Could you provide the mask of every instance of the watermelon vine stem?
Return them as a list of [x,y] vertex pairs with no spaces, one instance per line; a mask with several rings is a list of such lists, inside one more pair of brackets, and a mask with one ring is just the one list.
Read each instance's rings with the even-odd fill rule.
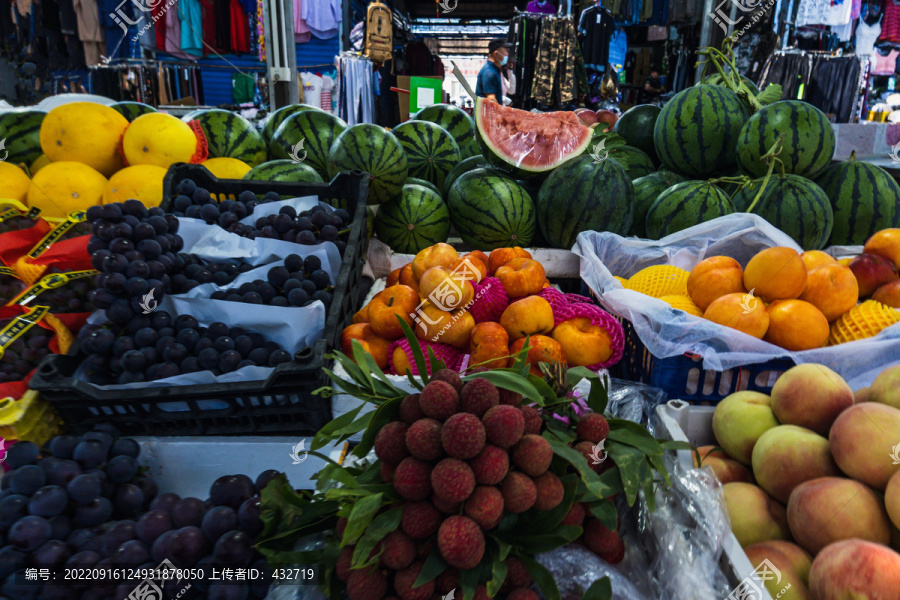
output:
[[772,147],[768,150],[766,154],[761,157],[768,165],[767,173],[758,192],[745,212],[751,213],[761,198],[773,174],[776,163],[780,164],[780,173],[782,177],[785,176],[784,163],[776,157],[780,154],[783,148],[783,143],[784,133],[775,141]]
[[[741,79],[735,60],[733,50],[734,39],[730,35],[722,42],[722,51],[713,47],[708,47],[698,50],[697,54],[707,57],[704,63],[704,75],[709,64],[713,65],[723,79],[723,86],[735,93],[747,106],[752,114],[760,110],[763,105]],[[730,71],[726,73],[722,65],[728,66]]]

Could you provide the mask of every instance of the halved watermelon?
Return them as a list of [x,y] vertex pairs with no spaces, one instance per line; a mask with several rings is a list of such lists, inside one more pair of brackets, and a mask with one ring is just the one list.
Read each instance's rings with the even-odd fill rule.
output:
[[484,157],[494,166],[511,173],[518,179],[527,179],[544,175],[566,161],[583,153],[591,141],[592,130],[581,123],[574,112],[562,111],[542,113],[535,113],[503,106],[494,101],[478,98],[475,108],[477,138],[483,150]]

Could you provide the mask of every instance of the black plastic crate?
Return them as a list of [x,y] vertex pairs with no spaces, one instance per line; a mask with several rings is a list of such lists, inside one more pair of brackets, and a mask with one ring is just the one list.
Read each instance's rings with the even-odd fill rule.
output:
[[203,167],[179,163],[170,168],[164,184],[167,191],[182,179],[189,178],[216,194],[239,194],[246,189],[260,194],[271,191],[294,196],[318,195],[320,199],[344,201],[356,207],[331,306],[326,316],[324,337],[313,346],[298,352],[292,362],[279,365],[265,381],[106,390],[73,377],[83,357],[53,355],[43,361],[29,384],[53,404],[72,432],[83,432],[102,422],[112,422],[126,435],[313,434],[332,418],[330,401],[311,393],[330,382],[322,370],[332,365],[324,356],[339,346],[342,330],[350,324],[369,287],[361,275],[367,248],[366,207],[368,176],[358,171],[341,173],[328,184],[304,184],[216,179]]

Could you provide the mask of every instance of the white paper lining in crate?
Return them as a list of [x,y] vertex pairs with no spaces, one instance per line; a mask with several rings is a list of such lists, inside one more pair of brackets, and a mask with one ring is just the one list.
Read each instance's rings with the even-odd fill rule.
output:
[[581,276],[606,309],[630,321],[641,341],[652,355],[661,359],[690,353],[702,356],[704,369],[720,371],[786,357],[797,363],[822,363],[840,374],[854,390],[870,385],[885,365],[900,356],[900,323],[885,329],[878,336],[835,346],[798,352],[792,352],[751,336],[675,309],[661,300],[624,288],[612,275],[629,278],[641,269],[656,265],[672,265],[688,270],[707,257],[721,255],[733,257],[744,266],[758,252],[768,247],[785,246],[802,252],[792,239],[757,215],[736,213],[695,226],[656,241],[622,237],[609,232],[583,232],[578,236],[574,250],[581,258]]

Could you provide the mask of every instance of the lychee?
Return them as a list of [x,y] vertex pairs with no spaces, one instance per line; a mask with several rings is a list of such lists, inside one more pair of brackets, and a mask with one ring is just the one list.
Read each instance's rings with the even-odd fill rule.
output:
[[507,451],[499,447],[487,444],[481,452],[469,462],[478,484],[489,485],[495,485],[500,483],[506,475],[509,469],[509,457]]
[[429,382],[434,381],[443,381],[449,384],[459,393],[463,387],[463,383],[458,372],[445,368],[437,371],[430,377]]
[[560,525],[565,525],[582,526],[585,518],[585,510],[582,504],[578,502],[574,502],[566,515],[560,523]]
[[480,418],[491,408],[499,404],[499,392],[494,384],[484,378],[475,378],[465,384],[460,393],[460,409],[468,413],[471,413]]
[[339,538],[342,538],[345,529],[348,523],[348,519],[345,517],[339,517],[336,524],[336,532]]
[[413,587],[421,571],[424,566],[424,562],[417,562],[395,573],[393,582],[395,591],[402,600],[429,600],[434,592],[435,584],[433,580],[423,584],[417,587]]
[[534,479],[537,494],[534,506],[537,510],[551,510],[559,505],[562,501],[564,494],[564,488],[562,482],[554,473],[548,471]]
[[539,596],[534,592],[528,588],[524,587],[515,588],[506,595],[506,600],[540,600]]
[[380,461],[379,468],[379,472],[382,479],[385,483],[391,483],[393,480],[393,474],[396,467],[386,462]]
[[346,591],[347,595],[350,600],[382,600],[386,594],[388,585],[387,577],[379,570],[373,567],[366,567],[368,568],[352,570],[347,578]]
[[536,477],[544,473],[550,465],[553,457],[553,448],[545,438],[535,434],[525,434],[512,450],[512,458],[515,465],[522,471],[532,477]]
[[522,394],[504,389],[500,388],[498,389],[499,395],[499,404],[518,406],[521,404],[523,398]]
[[347,546],[342,549],[336,561],[335,568],[335,573],[340,580],[347,581],[352,563],[352,557],[355,547],[356,546]]
[[466,501],[464,510],[466,515],[476,522],[481,528],[486,530],[491,529],[497,526],[502,518],[503,510],[503,498],[499,489],[493,486],[477,486],[471,495]]
[[423,560],[427,559],[428,555],[429,557],[434,546],[434,540],[428,539],[422,539],[416,541],[417,547],[417,558]]
[[438,547],[441,554],[447,564],[458,569],[471,569],[478,565],[483,556],[485,548],[485,539],[482,531],[476,522],[466,516],[452,516],[443,521],[438,531]]
[[578,438],[597,444],[606,439],[609,433],[609,424],[605,417],[601,414],[592,412],[582,417],[578,422],[576,427],[576,431]]
[[405,437],[408,425],[400,421],[392,421],[383,426],[378,432],[374,441],[374,449],[377,457],[383,461],[396,465],[410,454],[406,446]]
[[423,418],[413,423],[406,432],[405,441],[410,453],[416,458],[428,461],[437,459],[443,456],[444,452],[441,442],[441,423],[435,419]]
[[590,518],[585,523],[583,537],[585,543],[589,549],[599,555],[608,554],[616,550],[620,539],[618,533],[605,527],[598,519]]
[[510,584],[512,588],[526,587],[530,586],[532,582],[532,577],[522,560],[514,556],[507,557],[507,575],[505,583]]
[[436,496],[447,502],[461,502],[467,499],[475,487],[475,478],[470,466],[461,460],[452,458],[445,458],[438,463],[431,472],[431,486]]
[[436,578],[435,583],[436,592],[442,595],[448,594],[452,590],[456,589],[459,585],[459,579],[458,570],[449,567]]
[[510,472],[503,481],[501,489],[504,502],[504,508],[507,512],[516,513],[521,513],[526,511],[532,507],[536,500],[536,487],[532,479],[523,473],[515,472]]
[[487,440],[491,443],[502,448],[509,448],[516,444],[522,436],[524,429],[524,418],[520,410],[515,407],[507,405],[499,405],[491,408],[483,416],[482,421],[485,427]]
[[587,441],[581,441],[574,445],[574,449],[581,453],[590,467],[595,471],[599,473],[604,463],[597,465],[594,464],[593,454],[595,445]]
[[448,515],[458,514],[462,502],[449,502],[433,494],[431,500],[435,507],[441,512]]
[[416,393],[409,395],[401,401],[399,412],[399,416],[401,420],[409,425],[420,419],[426,417],[420,408],[419,401],[420,394]]
[[473,600],[491,600],[491,597],[489,596],[485,585],[481,584],[477,584],[475,592],[473,596]]
[[414,541],[401,531],[393,531],[385,536],[381,543],[381,552],[380,559],[383,566],[393,570],[399,570],[408,567],[415,560],[416,551]]
[[485,427],[477,416],[467,413],[457,413],[446,420],[440,433],[443,450],[452,457],[462,459],[469,459],[478,455],[484,447],[486,436]]
[[623,560],[625,556],[625,547],[623,539],[617,535],[613,543],[613,547],[607,552],[599,554],[600,557],[608,563],[613,565],[617,564]]
[[414,501],[423,500],[429,496],[432,490],[431,479],[431,465],[414,457],[409,457],[402,460],[395,470],[393,476],[393,485],[402,498]]
[[459,407],[459,400],[458,395],[454,387],[447,382],[439,381],[431,381],[425,386],[420,394],[419,405],[425,416],[442,421],[448,418],[457,412]]
[[530,406],[520,406],[519,408],[522,413],[524,419],[525,425],[523,432],[526,434],[539,434],[543,423],[539,412],[534,408]]
[[429,537],[438,529],[442,517],[436,508],[429,502],[411,502],[404,505],[402,509],[401,520],[401,529],[411,538],[415,540]]

